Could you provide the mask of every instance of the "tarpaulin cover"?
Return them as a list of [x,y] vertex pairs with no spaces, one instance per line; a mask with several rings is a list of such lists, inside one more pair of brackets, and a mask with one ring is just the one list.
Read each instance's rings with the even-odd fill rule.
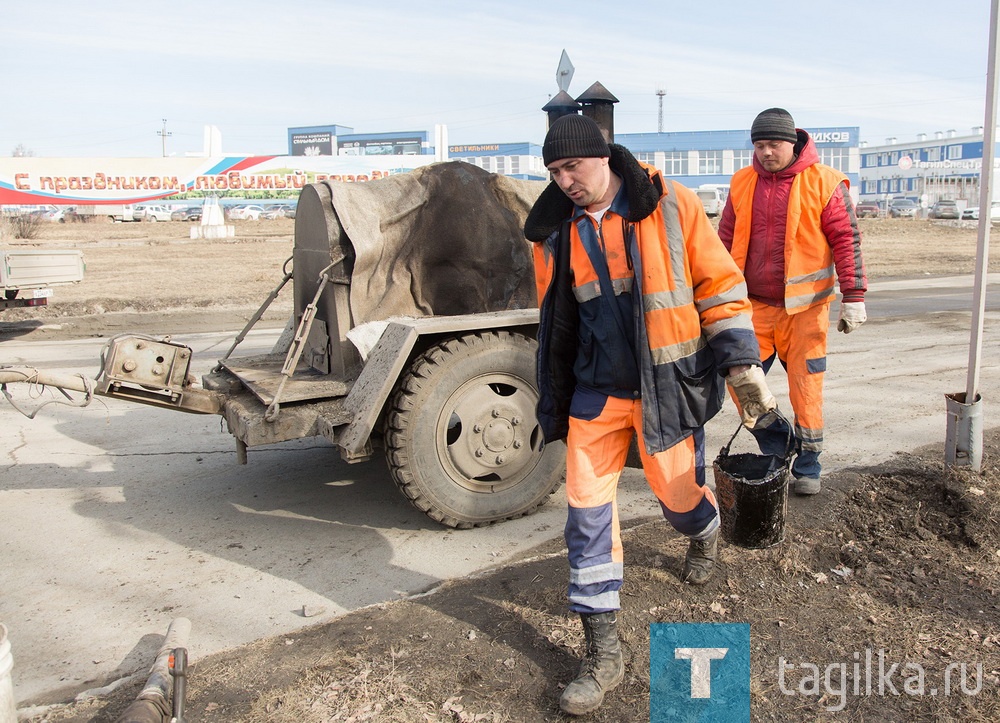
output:
[[547,183],[521,180],[493,174],[465,162],[454,161],[434,164],[369,183],[329,182],[333,208],[342,233],[348,237],[356,257],[351,278],[351,310],[355,325],[396,316],[452,315],[537,307],[530,245],[523,235],[523,224],[530,207]]

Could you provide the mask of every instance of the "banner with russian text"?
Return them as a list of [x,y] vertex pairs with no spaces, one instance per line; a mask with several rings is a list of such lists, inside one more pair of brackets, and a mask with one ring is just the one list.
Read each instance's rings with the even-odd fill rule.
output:
[[0,158],[0,205],[39,205],[112,204],[216,196],[222,197],[277,198],[296,196],[305,184],[321,181],[367,182],[435,162],[433,156],[408,155],[404,156],[353,156],[343,157],[265,156],[206,158],[49,158],[19,157]]

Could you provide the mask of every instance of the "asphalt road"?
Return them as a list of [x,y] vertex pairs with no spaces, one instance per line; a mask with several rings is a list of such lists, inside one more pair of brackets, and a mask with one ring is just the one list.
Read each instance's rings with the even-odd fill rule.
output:
[[[248,466],[237,465],[234,441],[215,417],[194,416],[99,398],[86,409],[49,405],[30,421],[0,399],[0,621],[8,626],[14,660],[12,676],[19,705],[51,703],[148,668],[170,621],[179,615],[191,619],[190,659],[273,635],[294,636],[296,630],[350,610],[425,591],[445,581],[503,564],[561,535],[566,506],[561,490],[536,515],[484,529],[457,531],[442,528],[411,507],[394,486],[382,460],[348,466],[322,438],[251,449]],[[971,281],[970,277],[875,282],[868,296],[869,323],[850,335],[831,333],[826,401],[827,449],[822,458],[828,471],[884,462],[895,454],[946,440],[945,394],[965,391],[969,358]],[[96,375],[102,339],[43,341],[28,335],[0,341],[0,364],[30,364],[46,369]],[[980,374],[985,429],[998,424],[988,405],[1000,384],[1000,275],[993,275],[988,299]],[[639,471],[626,470],[620,492],[621,516],[625,524],[657,516],[657,507]],[[233,334],[175,334],[173,338],[195,349],[195,374],[205,373],[226,350]],[[731,404],[708,426],[708,452],[713,457],[739,424]],[[253,333],[245,344],[247,354],[270,350],[278,331]],[[787,410],[786,384],[778,368],[768,378]],[[37,402],[23,385],[11,391],[28,407]],[[823,504],[823,496],[793,500],[790,516],[799,504]]]

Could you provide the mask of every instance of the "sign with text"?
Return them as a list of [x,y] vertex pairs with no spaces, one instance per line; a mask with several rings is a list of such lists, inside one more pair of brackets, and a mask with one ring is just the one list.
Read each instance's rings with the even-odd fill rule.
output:
[[828,147],[832,146],[837,147],[850,147],[856,145],[859,129],[855,127],[834,127],[832,128],[808,128],[806,129],[817,146]]
[[376,180],[435,162],[433,155],[342,158],[331,156],[244,156],[214,158],[72,158],[0,157],[0,205],[59,205],[133,203],[175,197],[256,195],[251,197],[285,196],[300,190],[305,184],[322,181],[361,182]]
[[399,155],[417,155],[421,153],[422,138],[416,137],[410,138],[384,139],[338,139],[338,155],[343,156]]
[[329,132],[317,132],[315,133],[291,133],[292,156],[333,156],[333,134]]

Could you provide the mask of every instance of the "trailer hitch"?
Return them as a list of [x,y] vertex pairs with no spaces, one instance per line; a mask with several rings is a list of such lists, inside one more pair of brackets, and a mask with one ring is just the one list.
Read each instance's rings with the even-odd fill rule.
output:
[[192,351],[189,347],[171,342],[169,335],[161,339],[133,334],[112,337],[102,352],[102,369],[97,381],[97,394],[125,399],[155,406],[161,406],[193,413],[220,414],[225,399],[221,394],[193,386],[195,379],[189,375]]
[[[29,367],[0,367],[0,390],[15,409],[31,419],[43,407],[51,402],[87,406],[94,395],[117,398],[197,414],[222,414],[225,395],[195,385],[195,380],[189,373],[192,352],[189,347],[171,342],[169,336],[162,339],[138,335],[119,335],[109,340],[101,354],[102,369],[94,381],[84,376],[52,372]],[[58,389],[68,401],[58,399],[48,400],[29,412],[17,405],[5,386],[15,382],[26,383],[37,387],[46,386]],[[84,398],[76,402],[65,390],[84,392]]]

